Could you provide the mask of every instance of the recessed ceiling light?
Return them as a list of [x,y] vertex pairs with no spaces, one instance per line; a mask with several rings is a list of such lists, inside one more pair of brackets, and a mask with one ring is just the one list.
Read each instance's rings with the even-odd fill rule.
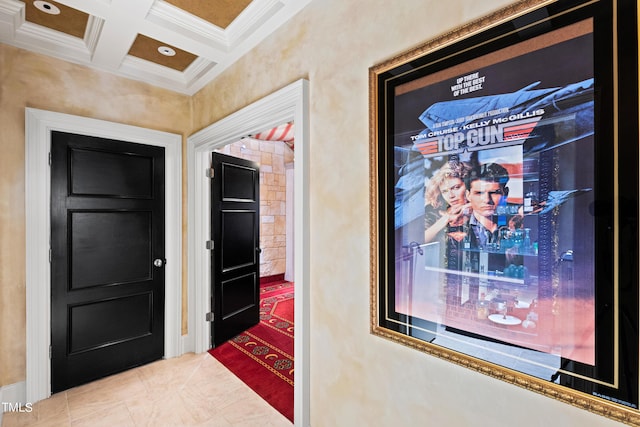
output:
[[60,9],[56,6],[53,4],[49,2],[40,0],[37,0],[33,2],[33,3],[36,8],[45,13],[53,15],[57,15],[61,13]]
[[158,48],[158,52],[163,55],[171,57],[176,55],[176,51],[173,49],[169,47],[165,46],[161,46]]

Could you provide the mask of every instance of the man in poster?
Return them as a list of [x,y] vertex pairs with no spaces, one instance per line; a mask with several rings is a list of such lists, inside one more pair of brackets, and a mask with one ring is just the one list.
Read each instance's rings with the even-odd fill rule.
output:
[[[465,246],[472,249],[489,250],[496,251],[500,242],[499,227],[507,224],[505,213],[506,209],[502,209],[502,214],[498,216],[498,207],[506,207],[509,189],[507,185],[509,178],[507,170],[498,163],[489,163],[475,167],[468,178],[466,196],[470,204],[472,212],[468,224],[467,239]],[[472,262],[472,266],[478,265],[477,272],[485,274],[491,271],[503,270],[505,266],[505,254],[490,253],[487,265],[481,262]]]
[[475,168],[469,176],[468,181],[466,196],[470,203],[473,214],[469,221],[469,239],[473,248],[486,248],[493,244],[499,243],[497,210],[499,205],[504,206],[509,192],[507,184],[509,177],[507,170],[497,163],[489,163]]

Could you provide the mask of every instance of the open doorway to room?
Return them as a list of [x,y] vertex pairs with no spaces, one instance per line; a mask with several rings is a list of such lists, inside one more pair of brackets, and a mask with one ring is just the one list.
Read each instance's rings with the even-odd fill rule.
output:
[[[234,295],[236,289],[246,292],[245,296],[234,296],[234,301],[253,301],[253,291],[257,292],[259,299],[256,315],[258,323],[254,326],[238,328],[242,332],[225,335],[224,327],[227,318],[216,319],[212,328],[214,348],[208,352],[293,423],[294,325],[293,240],[293,218],[294,126],[291,121],[244,138],[213,151],[215,176],[211,184],[227,186],[219,171],[238,169],[234,176],[241,177],[240,171],[245,171],[244,175],[251,177],[250,171],[259,170],[259,249],[256,254],[259,260],[259,279],[253,288],[245,285],[254,274],[243,274],[242,279],[224,280],[233,271],[214,268],[212,272],[214,313],[220,310],[227,299],[225,295]],[[249,199],[224,199],[218,202],[215,190],[212,194],[212,203],[223,205],[231,204],[234,209],[219,211],[212,207],[213,242],[218,253],[213,255],[213,260],[224,259],[227,250],[216,242],[216,230],[219,222],[232,224],[232,215],[248,215]],[[238,316],[252,318],[253,304],[238,303],[233,306],[243,306],[243,310],[234,310],[228,319]],[[244,231],[240,230],[229,238],[235,240],[246,234],[250,236],[251,220]],[[251,182],[246,182],[245,198],[253,194]],[[247,242],[247,256],[251,259],[251,243]],[[229,186],[238,191],[239,181]],[[223,160],[226,167],[217,166]],[[241,161],[248,161],[247,166],[242,166]],[[223,234],[230,224],[221,229]],[[216,298],[222,298],[217,305]],[[220,277],[215,276],[219,269]]]
[[295,360],[294,383],[294,420],[296,425],[308,425],[310,400],[308,355],[309,349],[309,205],[308,184],[309,164],[308,153],[309,133],[309,84],[307,80],[301,79],[267,96],[204,128],[188,138],[187,143],[189,186],[188,197],[189,214],[188,227],[189,253],[189,335],[184,344],[199,353],[210,349],[210,324],[207,320],[210,306],[211,289],[210,285],[211,255],[205,242],[210,234],[210,182],[205,173],[211,166],[211,152],[246,137],[288,122],[295,122],[295,152],[294,213],[293,224],[296,255],[292,261],[295,266],[293,280],[295,291],[295,329],[294,348]]

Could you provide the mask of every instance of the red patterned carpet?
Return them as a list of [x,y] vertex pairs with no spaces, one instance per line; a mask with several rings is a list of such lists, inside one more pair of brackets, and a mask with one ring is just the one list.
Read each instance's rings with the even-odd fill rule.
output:
[[222,363],[231,371],[272,406],[293,422],[293,380],[294,368],[293,349],[294,327],[294,283],[282,281],[261,285],[260,323],[214,349],[209,350],[210,354]]

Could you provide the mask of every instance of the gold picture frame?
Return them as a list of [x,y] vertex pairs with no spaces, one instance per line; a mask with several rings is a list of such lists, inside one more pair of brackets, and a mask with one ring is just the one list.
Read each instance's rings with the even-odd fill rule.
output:
[[618,0],[524,0],[451,31],[369,69],[371,266],[370,309],[371,333],[440,358],[623,423],[640,426],[638,331],[638,105],[637,4]]

